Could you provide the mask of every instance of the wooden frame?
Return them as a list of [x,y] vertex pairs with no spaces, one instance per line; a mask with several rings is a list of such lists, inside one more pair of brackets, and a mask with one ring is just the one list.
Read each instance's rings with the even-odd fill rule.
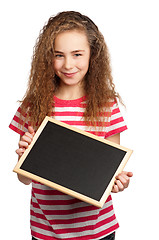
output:
[[[132,150],[106,140],[87,132],[81,130],[61,122],[50,117],[45,117],[45,118],[41,125],[34,136],[33,140],[20,159],[16,165],[13,171],[24,176],[41,183],[71,196],[79,199],[100,208],[103,206],[112,189],[116,176],[121,173],[132,153]],[[121,155],[120,163],[115,166],[115,174],[114,171],[112,177],[101,196],[100,199],[95,199],[89,196],[84,195],[84,194],[79,192],[74,189],[69,188],[60,184],[55,181],[50,180],[43,176],[41,176],[32,171],[28,170],[27,171],[28,167],[22,167],[28,162],[28,164],[33,164],[33,156],[32,160],[27,160],[34,154],[35,157],[39,154],[33,152],[35,148],[38,153],[38,147],[41,153],[35,161],[35,168],[39,169],[40,161],[46,161],[43,159],[39,160],[41,154],[45,154],[46,155],[38,145],[38,141],[43,141],[45,140],[40,140],[44,134],[44,130],[50,123],[52,124],[49,126],[62,127],[60,131],[67,130],[71,130],[70,134],[74,134],[72,141],[76,140],[76,135],[82,139],[81,136],[84,137],[85,135],[86,146],[87,146],[87,141],[91,141],[88,144],[91,150],[93,148],[91,146],[93,140],[95,140],[95,144],[99,143],[104,151],[106,146],[113,152],[116,151],[116,156],[118,156],[118,150]],[[103,167],[94,160],[94,163],[102,169]],[[92,162],[86,167],[90,167],[90,171],[93,166]],[[69,160],[66,164],[65,169],[69,166]],[[43,143],[44,149],[49,146],[45,146],[45,142]],[[67,140],[65,145],[65,147],[69,148],[69,144],[67,147]],[[47,160],[52,164],[54,160]],[[66,160],[64,156],[63,160],[60,160],[57,162]],[[84,163],[79,164],[79,169],[81,164],[86,164],[85,160]],[[60,170],[64,172],[58,174],[64,174],[65,170]],[[88,188],[91,188],[95,187],[90,185]],[[60,141],[57,140],[58,144],[60,145]],[[61,162],[61,168],[64,163]],[[104,143],[106,145],[100,144],[100,143]],[[88,153],[92,151],[89,150],[88,149]],[[57,139],[57,133],[55,137]],[[55,164],[53,168],[56,168]],[[54,143],[53,147],[56,145]],[[58,148],[60,146],[55,146]],[[47,175],[46,173],[42,175]],[[80,180],[78,182],[80,185]],[[92,192],[94,190],[89,190]],[[68,150],[71,151],[71,148]],[[47,158],[50,159],[50,156]],[[79,134],[76,133],[80,133],[80,137]],[[44,139],[47,137],[43,137]],[[37,172],[39,171],[41,170],[37,170]],[[45,151],[48,152],[48,150]],[[96,160],[99,161],[99,159]],[[61,145],[60,148],[61,150]],[[59,151],[60,152],[63,150]],[[99,171],[100,173],[100,168]],[[62,175],[61,178],[62,180]],[[82,175],[81,178],[82,180]]]

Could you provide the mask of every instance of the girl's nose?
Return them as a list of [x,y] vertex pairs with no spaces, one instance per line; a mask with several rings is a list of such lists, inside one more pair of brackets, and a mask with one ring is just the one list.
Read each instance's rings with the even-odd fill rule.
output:
[[71,57],[66,57],[65,60],[64,65],[65,69],[67,69],[68,70],[73,68],[74,67],[73,63],[73,59],[72,61]]

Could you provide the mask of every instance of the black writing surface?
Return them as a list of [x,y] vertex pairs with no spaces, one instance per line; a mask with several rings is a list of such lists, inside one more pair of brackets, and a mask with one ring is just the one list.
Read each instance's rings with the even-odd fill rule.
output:
[[22,163],[19,169],[24,171],[58,185],[77,193],[77,198],[79,194],[85,196],[98,202],[100,202],[101,199],[116,172],[127,153],[127,151],[105,143],[95,138],[82,134],[73,130],[68,126],[59,125],[56,123],[51,121],[47,121],[39,136],[29,151],[25,159]]

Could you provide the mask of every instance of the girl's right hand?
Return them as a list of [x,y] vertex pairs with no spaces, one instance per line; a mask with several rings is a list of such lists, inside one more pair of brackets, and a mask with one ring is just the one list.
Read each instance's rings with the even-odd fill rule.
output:
[[16,151],[17,155],[18,153],[19,158],[21,157],[32,141],[35,134],[33,127],[29,126],[28,128],[28,132],[27,132],[22,136],[20,138],[19,145],[18,143],[19,147]]

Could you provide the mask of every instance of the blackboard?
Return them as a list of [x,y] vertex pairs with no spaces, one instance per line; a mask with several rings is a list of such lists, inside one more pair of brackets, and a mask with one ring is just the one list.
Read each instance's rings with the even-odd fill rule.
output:
[[66,124],[49,117],[46,117],[36,133],[32,142],[15,167],[14,171],[41,183],[70,195],[81,200],[94,205],[98,207],[102,207],[110,192],[114,183],[115,177],[117,175],[122,171],[133,151],[117,144],[113,143],[89,133],[78,129]]

